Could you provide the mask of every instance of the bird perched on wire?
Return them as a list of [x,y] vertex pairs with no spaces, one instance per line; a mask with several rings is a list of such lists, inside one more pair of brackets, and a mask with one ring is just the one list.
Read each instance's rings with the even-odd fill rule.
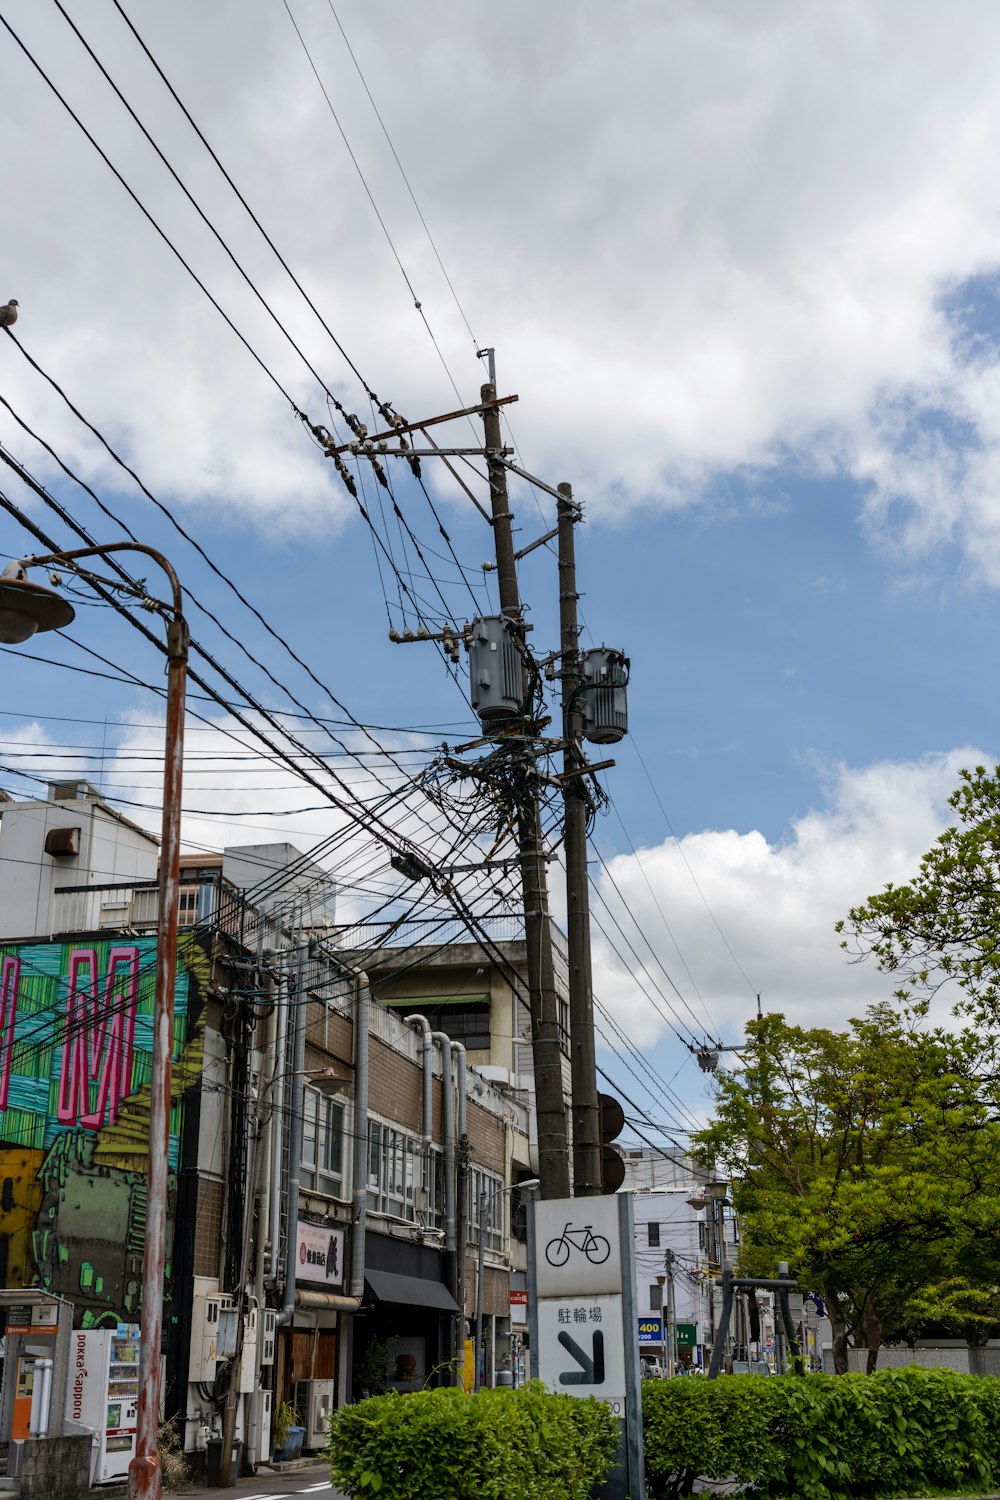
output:
[[0,327],[7,328],[11,326],[16,322],[18,314],[17,309],[19,305],[17,299],[12,298],[5,306],[0,306]]

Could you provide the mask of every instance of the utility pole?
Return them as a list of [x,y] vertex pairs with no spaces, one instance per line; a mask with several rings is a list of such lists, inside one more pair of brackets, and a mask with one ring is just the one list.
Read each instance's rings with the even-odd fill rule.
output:
[[581,517],[580,507],[573,501],[571,485],[562,482],[558,487],[557,516],[562,699],[564,750],[564,835],[566,872],[572,1098],[573,1196],[596,1196],[602,1192],[600,1124],[597,1091],[593,1010],[587,846],[588,811],[593,807],[581,770],[587,764],[582,749],[584,722],[582,707],[583,674],[579,650],[578,598],[575,557],[575,526]]
[[667,1294],[666,1306],[663,1310],[666,1345],[666,1353],[665,1367],[667,1376],[672,1379],[676,1372],[676,1316],[675,1293],[675,1276],[674,1272],[675,1252],[669,1248],[665,1250],[665,1263]]
[[[555,987],[548,896],[537,792],[529,774],[535,769],[530,750],[526,745],[521,755],[527,776],[517,810],[517,827],[524,907],[538,1142],[540,1193],[541,1199],[563,1198],[571,1195],[566,1111],[564,1101],[557,993]],[[501,612],[523,646],[524,624],[519,595],[506,474],[500,455],[503,446],[495,386],[487,383],[480,388]],[[525,703],[530,693],[527,669],[521,672]]]

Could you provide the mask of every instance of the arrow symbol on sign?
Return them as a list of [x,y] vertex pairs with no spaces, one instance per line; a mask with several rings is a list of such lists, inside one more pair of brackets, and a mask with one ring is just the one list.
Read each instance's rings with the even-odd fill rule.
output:
[[582,1347],[565,1331],[559,1331],[558,1341],[574,1357],[581,1369],[560,1373],[559,1382],[564,1385],[577,1384],[599,1385],[603,1383],[605,1378],[604,1337],[603,1331],[595,1330],[592,1336],[592,1355],[588,1355]]

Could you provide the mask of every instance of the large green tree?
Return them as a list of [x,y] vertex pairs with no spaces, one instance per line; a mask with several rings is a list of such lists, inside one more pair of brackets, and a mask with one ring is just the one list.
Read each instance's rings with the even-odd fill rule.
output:
[[898,973],[902,982],[900,996],[927,996],[951,980],[961,989],[957,1004],[990,1024],[1000,1019],[1000,770],[978,767],[960,772],[961,784],[949,800],[958,820],[944,831],[922,860],[912,882],[898,886],[890,885],[855,908],[836,927],[845,935],[842,946],[858,958],[873,956],[882,970]]
[[833,1324],[835,1368],[846,1371],[848,1344],[867,1346],[869,1370],[874,1369],[885,1329],[896,1330],[934,1306],[937,1288],[954,1301],[1000,1284],[1000,1130],[978,1084],[984,1060],[982,1041],[972,1030],[957,1035],[920,1028],[912,1017],[883,1004],[842,1032],[794,1027],[777,1014],[749,1022],[740,1067],[717,1075],[714,1120],[695,1142],[704,1162],[728,1170],[741,1223],[740,1271],[772,1277],[778,1260],[787,1260],[802,1284],[823,1294]]

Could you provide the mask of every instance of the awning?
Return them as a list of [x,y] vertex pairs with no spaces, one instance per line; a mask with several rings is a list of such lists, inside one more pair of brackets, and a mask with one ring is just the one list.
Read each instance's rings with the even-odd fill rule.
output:
[[383,1271],[368,1270],[365,1274],[366,1290],[380,1302],[419,1306],[450,1312],[458,1312],[458,1305],[446,1287],[440,1282]]

